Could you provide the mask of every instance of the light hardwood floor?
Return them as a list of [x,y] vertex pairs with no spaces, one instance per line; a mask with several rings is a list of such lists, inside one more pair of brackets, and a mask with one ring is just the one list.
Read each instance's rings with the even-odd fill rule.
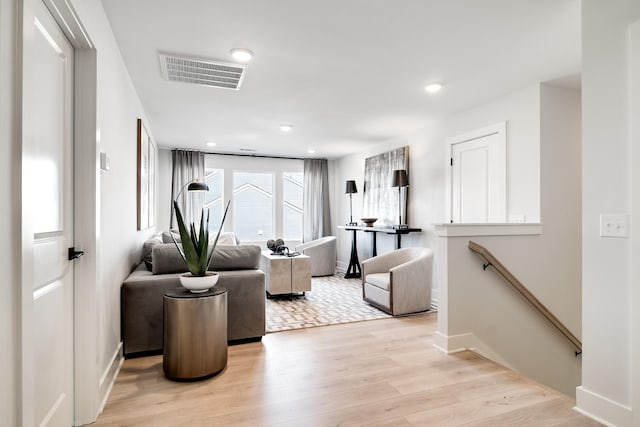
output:
[[102,426],[453,426],[461,425],[488,426],[593,426],[600,425],[572,411],[574,403],[570,398],[521,376],[471,352],[447,356],[433,347],[436,313],[410,317],[386,319],[268,334],[262,342],[230,346],[227,369],[216,377],[201,382],[183,383],[169,381],[162,375],[162,356],[126,360],[122,368],[105,409],[95,425]]

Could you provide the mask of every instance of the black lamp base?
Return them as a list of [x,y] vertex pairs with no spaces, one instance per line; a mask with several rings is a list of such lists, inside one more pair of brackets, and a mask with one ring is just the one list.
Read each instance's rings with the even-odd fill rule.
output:
[[357,222],[350,222],[345,225],[349,226],[356,226],[358,225]]
[[410,227],[406,224],[398,224],[400,225],[395,225],[391,228],[398,229],[407,229]]

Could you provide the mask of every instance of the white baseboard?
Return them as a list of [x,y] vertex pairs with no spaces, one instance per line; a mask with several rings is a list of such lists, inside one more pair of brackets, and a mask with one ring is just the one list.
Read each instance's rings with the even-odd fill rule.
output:
[[445,335],[437,331],[435,335],[435,340],[434,347],[448,354],[452,354],[468,350],[475,350],[475,338],[472,333],[468,333],[450,336]]
[[122,351],[123,342],[120,342],[113,355],[110,362],[100,378],[99,385],[99,398],[100,404],[98,413],[102,412],[105,406],[111,391],[122,365],[124,359]]
[[607,398],[590,391],[581,386],[576,388],[576,404],[574,410],[590,418],[607,426],[616,427],[623,427],[632,426],[633,420],[633,413],[631,409]]
[[348,265],[348,264],[343,262],[337,261],[336,266],[336,268],[337,272],[346,273]]

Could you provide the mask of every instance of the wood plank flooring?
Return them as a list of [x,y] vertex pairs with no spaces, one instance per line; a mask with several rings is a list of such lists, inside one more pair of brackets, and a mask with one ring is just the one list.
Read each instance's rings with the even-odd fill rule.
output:
[[469,351],[448,356],[433,347],[437,315],[433,313],[402,318],[395,318],[267,334],[262,342],[230,346],[228,367],[219,376],[201,382],[183,383],[169,381],[163,376],[161,355],[125,361],[104,411],[94,426],[416,426],[596,426],[600,425],[573,411],[574,402],[564,395],[523,377]]

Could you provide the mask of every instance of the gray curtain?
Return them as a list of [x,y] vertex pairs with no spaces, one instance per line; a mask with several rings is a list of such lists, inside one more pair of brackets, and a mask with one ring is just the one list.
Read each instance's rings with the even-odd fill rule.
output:
[[170,229],[177,228],[173,206],[173,202],[183,188],[184,188],[177,201],[183,216],[187,225],[191,222],[195,222],[198,228],[202,209],[204,202],[204,194],[200,192],[195,192],[189,193],[184,186],[195,180],[202,182],[204,181],[204,161],[205,155],[203,152],[179,150],[172,150],[172,186],[171,201],[172,199]]
[[313,240],[323,237],[331,233],[330,224],[329,196],[328,175],[328,163],[327,159],[304,159],[304,180],[303,203],[303,242],[307,242]]

